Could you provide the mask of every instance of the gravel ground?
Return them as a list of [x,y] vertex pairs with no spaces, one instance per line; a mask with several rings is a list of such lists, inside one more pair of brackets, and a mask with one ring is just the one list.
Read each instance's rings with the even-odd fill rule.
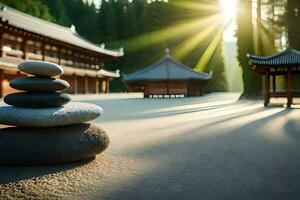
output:
[[107,131],[111,140],[111,145],[105,152],[93,160],[63,165],[27,167],[0,167],[0,199],[116,199],[132,200],[141,199],[146,200],[161,199],[165,200],[200,199],[236,199],[263,200],[270,199],[291,200],[300,198],[300,108],[288,109],[279,106],[263,107],[262,102],[236,102],[238,94],[216,93],[197,98],[166,99],[140,99],[138,95],[122,95],[120,99],[117,95],[94,97],[75,96],[74,99],[101,105],[104,109],[104,116],[94,122]]

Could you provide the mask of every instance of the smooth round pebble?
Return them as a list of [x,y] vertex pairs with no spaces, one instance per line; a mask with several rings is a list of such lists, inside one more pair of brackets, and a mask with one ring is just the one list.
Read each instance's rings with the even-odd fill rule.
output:
[[71,102],[66,105],[62,107],[52,108],[21,108],[10,106],[4,106],[0,107],[0,124],[7,125],[22,127],[53,127],[64,126],[82,123],[90,121],[95,119],[102,115],[103,109],[96,105],[87,103],[75,102]]
[[79,124],[77,125],[56,128],[19,128],[13,127],[0,129],[0,165],[28,165],[51,164],[63,163],[82,160],[92,158],[106,149],[109,143],[109,139],[106,133],[102,129],[90,124]]
[[20,77],[11,81],[10,81],[9,85],[13,88],[19,90],[21,90],[33,92],[49,92],[62,91],[70,87],[69,83],[66,81],[61,79],[57,79],[46,77],[42,77],[31,76],[27,77]]
[[6,104],[22,108],[41,108],[58,107],[62,106],[70,102],[71,100],[70,96],[66,94],[57,92],[49,92],[45,93],[39,92],[19,92],[21,93],[16,93],[10,94],[4,97],[4,101]]
[[26,61],[18,65],[18,69],[23,72],[34,75],[43,76],[57,76],[63,74],[63,68],[58,65],[57,64],[43,61]]

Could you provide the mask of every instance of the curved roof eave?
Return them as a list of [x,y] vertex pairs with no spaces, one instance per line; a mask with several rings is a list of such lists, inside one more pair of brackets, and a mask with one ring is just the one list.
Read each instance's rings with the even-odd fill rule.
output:
[[285,50],[276,54],[269,56],[260,56],[248,54],[249,62],[250,65],[266,65],[270,66],[279,65],[291,65],[300,64],[300,51],[297,50],[290,47]]

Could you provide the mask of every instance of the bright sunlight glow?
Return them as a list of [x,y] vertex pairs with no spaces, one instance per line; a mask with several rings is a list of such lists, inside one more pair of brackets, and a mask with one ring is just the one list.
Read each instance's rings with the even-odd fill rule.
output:
[[236,24],[237,6],[237,0],[219,0],[223,17],[223,22],[226,27],[223,33],[223,40],[226,41],[231,42],[236,40],[235,35]]
[[231,20],[234,18],[235,18],[237,10],[237,0],[220,0],[221,8],[224,16],[224,20],[226,21]]

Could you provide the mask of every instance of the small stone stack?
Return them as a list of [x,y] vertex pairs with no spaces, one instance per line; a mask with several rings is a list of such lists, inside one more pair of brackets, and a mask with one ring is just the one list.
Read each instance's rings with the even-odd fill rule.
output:
[[71,98],[67,95],[56,91],[63,91],[71,86],[66,81],[59,79],[51,78],[63,74],[63,69],[59,66],[55,64],[45,62],[37,61],[34,62],[25,62],[19,65],[18,68],[21,71],[32,75],[34,76],[24,77],[18,78],[10,82],[10,86],[15,89],[26,91],[26,92],[15,93],[8,95],[4,98],[4,102],[10,105],[18,107],[27,108],[40,108],[59,107],[64,105],[70,102]]
[[0,124],[9,125],[15,127],[4,128],[0,129],[0,164],[5,165],[21,165],[52,164],[61,163],[81,160],[91,158],[105,150],[109,144],[109,140],[105,132],[101,129],[93,125],[84,123],[97,118],[102,114],[102,108],[92,104],[76,102],[70,102],[71,98],[67,95],[61,92],[71,86],[67,82],[53,77],[63,74],[63,69],[58,65],[49,62],[33,61],[27,61],[19,65],[18,69],[33,76],[17,78],[9,83],[11,87],[25,92],[14,93],[8,95],[4,98],[4,102],[12,106],[6,106],[0,107]]

